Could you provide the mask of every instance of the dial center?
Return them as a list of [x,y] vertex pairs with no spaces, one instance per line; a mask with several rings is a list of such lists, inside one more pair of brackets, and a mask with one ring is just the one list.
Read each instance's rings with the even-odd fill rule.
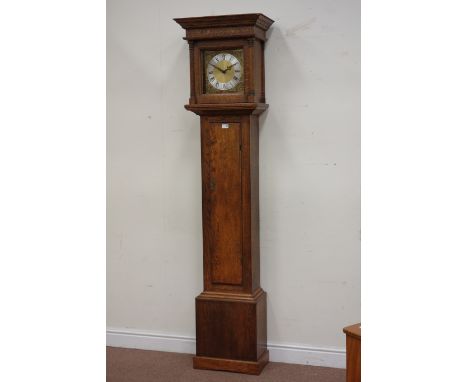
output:
[[218,68],[215,68],[213,74],[217,81],[221,83],[226,83],[230,81],[234,76],[234,71],[233,66],[229,61],[225,60],[219,62],[216,66]]

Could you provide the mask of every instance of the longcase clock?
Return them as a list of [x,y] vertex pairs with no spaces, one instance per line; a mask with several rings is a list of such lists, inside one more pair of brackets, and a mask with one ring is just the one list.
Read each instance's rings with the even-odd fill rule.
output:
[[194,368],[231,371],[258,375],[268,362],[266,312],[266,294],[260,285],[259,204],[259,116],[268,106],[265,102],[264,49],[266,32],[274,21],[261,14],[243,14],[174,19],[186,30],[190,59],[190,99],[185,108],[201,116],[201,135],[204,291],[196,298],[196,355],[193,360]]

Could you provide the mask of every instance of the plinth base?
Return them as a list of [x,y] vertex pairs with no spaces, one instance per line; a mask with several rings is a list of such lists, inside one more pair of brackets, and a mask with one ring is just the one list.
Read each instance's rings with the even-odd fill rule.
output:
[[269,355],[266,346],[266,293],[260,288],[253,294],[240,294],[205,292],[196,298],[196,356],[193,360],[194,368],[229,371],[250,374],[259,374],[268,361]]
[[257,362],[247,361],[215,358],[198,356],[193,357],[193,367],[196,369],[202,369],[224,371],[241,373],[248,374],[259,375],[268,362],[269,360],[269,353],[267,349],[263,354]]

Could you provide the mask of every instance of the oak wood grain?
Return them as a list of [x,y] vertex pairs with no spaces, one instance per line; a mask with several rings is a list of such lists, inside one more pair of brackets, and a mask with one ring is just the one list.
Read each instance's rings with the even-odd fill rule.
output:
[[266,293],[260,289],[253,295],[234,295],[230,293],[202,293],[196,300],[196,328],[197,342],[196,353],[197,357],[205,357],[258,363],[267,350],[266,345]]
[[225,122],[226,128],[222,128],[222,122],[206,120],[202,128],[202,155],[203,193],[206,203],[203,213],[204,224],[203,228],[204,238],[210,260],[211,272],[211,283],[240,285],[242,281],[242,191],[241,141],[241,135],[240,122]]
[[[265,102],[264,45],[267,30],[274,21],[261,14],[246,14],[184,18],[174,20],[185,29],[190,53],[190,97],[186,109],[200,115],[202,176],[203,243],[203,268],[204,290],[196,299],[196,338],[197,354],[193,361],[195,368],[231,371],[252,374],[259,374],[268,361],[267,340],[267,321],[266,294],[260,286],[259,195],[259,116],[268,106]],[[231,92],[206,92],[204,55],[224,51],[236,50],[243,58],[243,85]]]

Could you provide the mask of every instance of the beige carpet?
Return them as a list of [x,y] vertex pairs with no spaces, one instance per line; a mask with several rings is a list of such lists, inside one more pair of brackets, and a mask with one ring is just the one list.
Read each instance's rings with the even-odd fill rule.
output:
[[192,355],[185,354],[107,347],[107,382],[231,382],[242,382],[246,381],[267,382],[345,382],[345,369],[339,369],[270,362],[265,368],[260,376],[256,376],[214,371],[196,370],[192,368]]

